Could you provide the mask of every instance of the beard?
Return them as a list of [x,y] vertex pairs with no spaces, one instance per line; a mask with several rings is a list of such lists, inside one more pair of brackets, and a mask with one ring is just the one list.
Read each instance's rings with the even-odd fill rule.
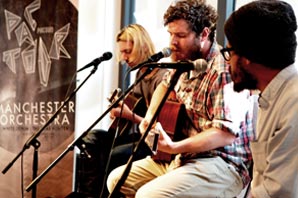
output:
[[239,70],[240,70],[238,74],[239,74],[241,80],[237,81],[234,81],[233,76],[232,74],[232,79],[234,83],[234,91],[239,92],[243,91],[245,89],[252,90],[256,90],[257,88],[258,81],[257,80],[252,74],[248,72],[239,65]]
[[178,61],[186,61],[190,60],[193,61],[203,57],[202,56],[201,47],[198,45],[192,44],[191,46],[190,44],[182,47],[175,45],[171,46],[172,49],[171,60],[175,62]]

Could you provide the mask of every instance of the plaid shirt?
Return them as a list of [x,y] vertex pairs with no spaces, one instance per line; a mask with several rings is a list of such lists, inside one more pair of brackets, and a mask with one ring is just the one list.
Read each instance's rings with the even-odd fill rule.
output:
[[[177,98],[180,102],[184,103],[191,121],[193,127],[188,126],[187,136],[191,136],[207,129],[213,127],[232,133],[238,138],[230,145],[210,151],[209,150],[208,155],[219,156],[227,162],[233,164],[238,170],[243,180],[245,186],[250,180],[248,169],[251,165],[252,157],[249,145],[249,141],[254,138],[254,133],[252,120],[253,110],[253,98],[248,90],[237,93],[233,91],[233,85],[229,71],[229,66],[224,60],[219,51],[219,45],[215,42],[214,42],[207,58],[208,67],[205,72],[197,73],[193,71],[190,73],[183,73],[180,78],[175,87]],[[188,153],[182,155],[187,158],[194,158],[199,157],[203,153]],[[165,82],[169,82],[171,74],[165,75]]]

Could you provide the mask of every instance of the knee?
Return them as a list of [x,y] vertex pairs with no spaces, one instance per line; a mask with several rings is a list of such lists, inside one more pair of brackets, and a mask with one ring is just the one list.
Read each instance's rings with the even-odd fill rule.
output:
[[154,194],[156,193],[152,188],[151,190],[149,186],[151,185],[145,184],[139,188],[136,193],[135,198],[153,197],[158,197],[158,196]]
[[141,198],[148,197],[147,195],[146,197],[147,193],[146,191],[141,188],[143,187],[139,188],[137,192],[136,193],[135,198]]
[[119,170],[120,168],[119,167],[110,172],[110,174],[108,176],[106,184],[107,184],[108,191],[111,193],[112,189],[113,190],[119,179],[119,174],[120,170]]

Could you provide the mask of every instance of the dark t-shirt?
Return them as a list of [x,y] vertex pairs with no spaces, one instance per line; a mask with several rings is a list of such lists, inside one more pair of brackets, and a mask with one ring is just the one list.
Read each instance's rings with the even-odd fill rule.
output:
[[[134,93],[141,96],[145,99],[147,106],[149,105],[153,94],[155,90],[158,85],[162,80],[164,75],[167,70],[168,69],[157,69],[156,73],[151,77],[149,78],[144,78],[139,84],[138,83],[134,89]],[[139,70],[136,75],[136,79],[137,79],[142,75],[140,70]],[[153,72],[155,72],[154,70]]]

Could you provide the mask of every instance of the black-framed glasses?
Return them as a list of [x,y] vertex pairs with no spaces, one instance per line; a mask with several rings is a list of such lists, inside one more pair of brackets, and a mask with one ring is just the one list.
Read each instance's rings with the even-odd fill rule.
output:
[[220,51],[226,61],[230,61],[231,57],[231,55],[230,51],[233,51],[233,48],[231,47],[225,47],[227,48],[222,48]]

